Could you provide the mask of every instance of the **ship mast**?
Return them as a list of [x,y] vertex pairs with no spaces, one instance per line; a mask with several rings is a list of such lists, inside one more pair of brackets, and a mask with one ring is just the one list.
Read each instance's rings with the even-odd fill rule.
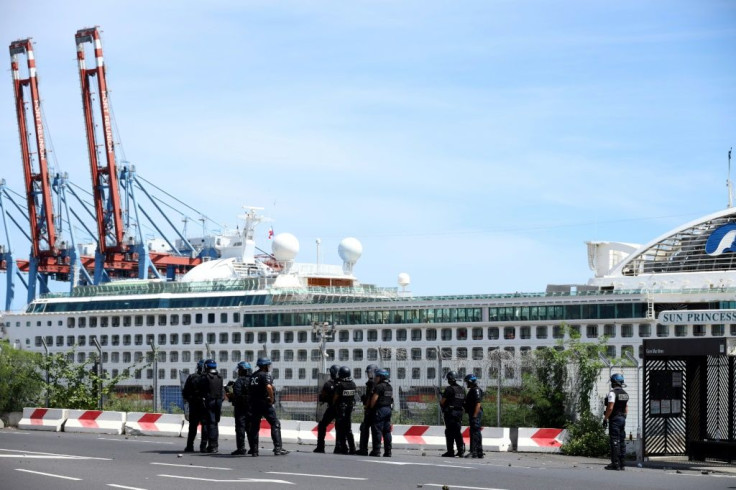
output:
[[731,160],[732,148],[730,148],[728,152],[728,174],[727,179],[728,201],[728,208],[731,208],[733,205],[733,188],[731,178]]

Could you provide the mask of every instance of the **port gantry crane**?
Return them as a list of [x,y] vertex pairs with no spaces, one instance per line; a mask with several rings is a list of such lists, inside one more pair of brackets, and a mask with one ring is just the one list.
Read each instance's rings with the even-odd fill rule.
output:
[[[164,272],[169,279],[173,279],[176,273],[185,272],[201,262],[201,258],[172,253],[149,252],[146,248],[139,222],[137,228],[137,237],[125,241],[125,227],[119,180],[121,175],[126,179],[136,179],[133,169],[126,168],[120,174],[117,168],[112,120],[99,27],[79,29],[76,34],[77,56],[81,85],[88,154],[91,170],[96,217],[98,246],[95,257],[95,284],[108,281],[112,277],[137,277],[141,279],[149,277],[149,273],[159,279]],[[97,79],[102,144],[100,144],[95,122],[95,110],[93,102],[93,78]],[[92,44],[94,51],[95,67],[87,68],[85,50]],[[133,180],[127,180],[122,184],[130,196]],[[138,205],[133,198],[134,215],[138,215]],[[98,148],[103,148],[104,162],[99,158]],[[127,213],[128,229],[131,214]]]
[[[28,261],[20,260],[15,261],[19,271],[28,273],[28,301],[34,299],[37,292],[44,293],[49,292],[48,279],[69,281],[72,288],[77,284],[80,272],[89,278],[75,249],[73,231],[70,225],[71,242],[59,241],[62,228],[61,213],[55,213],[42,112],[41,107],[35,58],[31,38],[13,41],[10,45],[11,66],[24,175],[24,186],[30,230],[31,251]],[[64,184],[60,184],[57,176],[55,191],[64,202]],[[27,68],[27,78],[21,75],[21,60],[25,57]],[[8,261],[4,262],[4,268],[8,268]]]

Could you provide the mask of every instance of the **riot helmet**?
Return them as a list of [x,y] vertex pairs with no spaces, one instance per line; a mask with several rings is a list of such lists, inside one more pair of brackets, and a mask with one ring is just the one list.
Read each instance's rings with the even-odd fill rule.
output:
[[267,357],[259,357],[257,360],[256,364],[258,367],[269,366],[272,364],[271,360]]
[[238,363],[237,368],[239,371],[243,371],[249,374],[252,370],[250,363],[243,361],[242,361]]
[[614,373],[610,378],[610,382],[612,385],[616,385],[623,386],[624,382],[624,378],[622,374],[618,373]]
[[388,381],[390,378],[390,374],[388,370],[384,369],[379,369],[375,371],[375,376],[379,376],[384,380]]
[[215,360],[211,359],[208,359],[204,361],[204,365],[205,369],[209,370],[218,368],[217,367],[217,364]]
[[371,379],[374,377],[375,373],[379,368],[376,364],[371,364],[366,367],[366,374],[369,379]]
[[345,379],[350,378],[351,373],[350,368],[346,366],[343,366],[339,368],[338,374],[338,378],[341,379]]
[[477,381],[477,377],[473,374],[467,374],[464,379],[465,382],[468,383],[474,383]]
[[201,374],[203,370],[205,361],[203,360],[205,359],[200,359],[197,363],[196,373]]
[[340,368],[337,364],[333,364],[329,369],[330,378],[333,380],[337,379],[338,375],[338,372]]
[[451,384],[456,384],[457,377],[457,373],[453,371],[449,371],[446,375],[446,377],[447,381]]

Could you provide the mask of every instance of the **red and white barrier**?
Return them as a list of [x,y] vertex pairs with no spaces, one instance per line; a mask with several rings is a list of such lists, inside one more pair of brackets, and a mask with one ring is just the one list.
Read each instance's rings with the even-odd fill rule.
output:
[[[228,440],[235,439],[235,417],[221,417],[218,427],[219,438]],[[186,424],[183,432],[188,432],[188,424]],[[202,434],[201,433],[201,426],[198,426],[198,433]]]
[[517,452],[560,452],[560,449],[567,435],[567,431],[563,429],[549,428],[519,428],[516,448]]
[[62,427],[68,416],[69,410],[67,409],[28,408],[24,408],[22,417],[18,424],[18,428],[26,430],[39,430],[54,431],[58,432],[62,430]]
[[64,432],[89,433],[114,434],[119,435],[123,433],[126,419],[126,412],[87,410],[70,410],[68,417],[64,425]]
[[[482,442],[482,446],[485,451],[496,452],[506,452],[511,451],[512,447],[511,437],[509,428],[486,427],[481,427]],[[469,450],[470,438],[470,431],[469,427],[465,427],[462,432],[463,438],[466,445],[466,450]]]
[[141,412],[128,412],[125,424],[125,433],[132,435],[166,436],[171,437],[180,437],[181,435],[184,422],[184,414],[178,414],[144,413]]
[[392,445],[397,447],[408,446],[437,447],[445,447],[444,427],[421,425],[394,425],[392,428]]
[[[302,422],[299,426],[297,437],[297,442],[300,444],[314,444],[316,445],[318,437],[318,424],[313,422]],[[331,423],[326,427],[325,442],[334,443],[335,439],[334,423]]]

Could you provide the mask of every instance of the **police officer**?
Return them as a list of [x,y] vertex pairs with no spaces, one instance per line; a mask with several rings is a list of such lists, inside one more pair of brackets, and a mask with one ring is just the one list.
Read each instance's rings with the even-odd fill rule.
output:
[[373,448],[369,455],[372,456],[380,456],[381,442],[382,436],[384,444],[384,457],[391,457],[392,444],[391,427],[391,419],[393,399],[393,392],[392,387],[389,382],[389,372],[384,369],[377,369],[374,374],[376,381],[373,393],[370,400],[369,407],[373,412],[373,423],[371,427]]
[[325,382],[319,395],[319,403],[327,403],[327,407],[318,425],[317,446],[314,451],[316,453],[325,453],[325,440],[327,427],[335,418],[335,408],[333,401],[339,366],[333,364],[329,369],[330,378]]
[[368,379],[365,384],[366,388],[365,393],[361,397],[361,401],[363,405],[364,415],[363,421],[360,425],[360,432],[359,449],[356,454],[364,456],[368,456],[368,442],[373,422],[373,410],[368,408],[373,392],[375,384],[374,379],[374,374],[377,369],[378,371],[378,366],[374,364],[371,364],[366,367],[366,374]]
[[218,424],[220,420],[223,399],[224,397],[223,380],[218,371],[216,362],[212,359],[207,359],[204,364],[204,372],[199,381],[200,390],[204,398],[205,415],[204,416],[203,427],[207,425],[207,438],[208,442],[206,452],[209,453],[219,453],[218,444],[219,437]]
[[467,374],[464,379],[468,389],[464,404],[465,410],[468,414],[469,418],[470,446],[470,456],[473,458],[484,458],[482,442],[481,427],[481,421],[483,413],[481,403],[483,396],[483,392],[477,385],[477,379],[475,375],[471,374]]
[[256,451],[253,452],[252,456],[258,456],[258,434],[260,427],[260,422],[262,418],[266,418],[271,427],[271,436],[274,446],[273,452],[275,456],[285,455],[290,452],[282,448],[282,444],[280,422],[278,418],[274,407],[275,399],[275,394],[272,377],[269,371],[270,370],[271,360],[266,357],[260,357],[257,361],[258,370],[252,375],[249,393],[249,404],[251,408],[253,416],[251,420],[251,435]]
[[455,457],[454,447],[456,444],[458,457],[463,457],[465,450],[461,429],[465,394],[465,389],[456,382],[457,374],[453,371],[449,371],[446,376],[449,385],[443,392],[440,402],[440,406],[443,414],[445,425],[445,435],[447,451],[441,457]]
[[629,400],[629,396],[623,388],[624,384],[624,379],[623,375],[619,373],[615,373],[610,377],[611,390],[606,398],[607,404],[603,422],[604,428],[608,426],[609,431],[611,464],[605,466],[605,470],[617,470],[622,471],[626,468],[624,464],[626,451],[625,442],[625,429],[626,417],[628,410],[627,404]]
[[356,454],[355,442],[351,427],[351,423],[352,413],[355,401],[356,386],[350,375],[350,368],[346,366],[341,366],[338,372],[338,380],[335,386],[332,406],[334,407],[336,420],[335,428],[336,434],[336,440],[335,453],[342,454]]
[[249,448],[251,455],[255,448],[252,442],[252,434],[249,428],[250,414],[247,395],[251,377],[252,369],[250,363],[242,361],[237,364],[238,377],[233,386],[231,399],[234,409],[236,444],[236,450],[231,453],[233,455],[246,455],[245,445],[246,433],[248,438]]
[[202,422],[202,430],[200,448],[200,452],[205,452],[208,438],[206,430],[206,426],[203,422],[203,418],[205,411],[203,397],[199,388],[199,381],[204,369],[204,360],[200,359],[197,364],[196,372],[189,375],[186,380],[182,392],[182,396],[189,406],[189,427],[186,446],[184,452],[194,452],[193,444],[197,434],[197,427]]

